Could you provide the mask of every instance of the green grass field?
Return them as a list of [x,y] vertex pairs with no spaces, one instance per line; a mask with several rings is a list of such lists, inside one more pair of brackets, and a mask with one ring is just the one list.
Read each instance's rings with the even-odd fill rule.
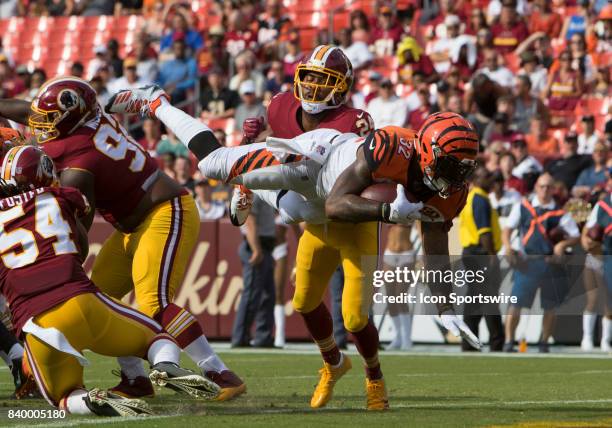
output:
[[[313,411],[307,406],[316,381],[320,360],[314,352],[221,352],[222,358],[247,381],[248,394],[229,403],[198,402],[163,390],[151,402],[158,416],[133,420],[69,417],[63,420],[8,420],[8,409],[48,409],[47,404],[41,400],[14,401],[0,398],[0,426],[70,426],[93,425],[169,427],[288,426],[392,426],[413,427],[510,426],[543,427],[556,426],[573,427],[612,426],[612,366],[609,358],[548,357],[544,358],[526,356],[512,357],[410,354],[380,356],[390,396],[391,411],[381,413],[369,413],[364,410],[364,379],[357,355],[353,355],[354,369],[336,385],[334,398],[326,410]],[[85,371],[87,386],[110,387],[118,381],[110,372],[116,366],[113,359],[99,357],[89,353],[88,357],[92,363]],[[0,397],[6,397],[12,392],[9,372],[3,368],[0,372]]]

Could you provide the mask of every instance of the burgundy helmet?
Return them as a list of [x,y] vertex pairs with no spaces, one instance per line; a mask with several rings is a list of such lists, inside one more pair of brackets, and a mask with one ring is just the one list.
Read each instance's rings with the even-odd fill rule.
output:
[[29,119],[29,126],[36,135],[39,143],[43,143],[54,139],[68,136],[89,121],[96,118],[100,112],[95,91],[91,85],[85,81],[76,77],[60,77],[48,81],[42,86],[31,104],[32,113]]
[[32,189],[50,186],[57,184],[57,177],[55,167],[53,161],[40,148],[29,145],[22,145],[11,148],[2,159],[1,166],[1,179],[5,182],[16,186],[21,189]]
[[[305,111],[312,114],[316,114],[328,109],[336,108],[347,102],[354,79],[352,63],[339,47],[331,45],[320,45],[314,49],[308,57],[301,61],[296,70],[294,78],[294,96],[300,100]],[[306,78],[310,74],[314,74],[317,78]]]

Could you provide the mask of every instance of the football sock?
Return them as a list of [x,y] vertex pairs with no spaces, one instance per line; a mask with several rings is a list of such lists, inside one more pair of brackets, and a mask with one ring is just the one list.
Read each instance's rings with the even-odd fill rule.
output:
[[583,338],[587,338],[592,340],[597,315],[595,313],[588,311],[584,311],[582,320],[583,322]]
[[117,360],[121,368],[121,370],[129,380],[133,380],[139,377],[147,377],[147,374],[144,368],[142,359],[137,357],[118,357]]
[[91,410],[86,406],[84,399],[87,395],[87,391],[84,389],[78,389],[73,391],[67,396],[60,400],[59,408],[66,411],[71,414],[92,414]]
[[148,361],[153,365],[163,362],[168,362],[178,364],[180,357],[180,350],[173,341],[171,341],[166,335],[161,334],[155,337],[149,347],[147,354]]
[[378,332],[372,322],[368,320],[368,324],[360,331],[352,333],[357,349],[364,360],[366,376],[371,380],[381,379],[383,377],[378,357],[378,349],[379,343]]
[[607,344],[611,343],[610,342],[612,325],[612,320],[603,315],[602,320],[602,333],[601,342]]
[[215,150],[221,146],[214,135],[211,129],[198,119],[192,117],[181,110],[171,105],[166,99],[162,99],[160,106],[155,109],[155,114],[158,119],[175,134],[180,141],[200,160],[204,158],[211,152]]
[[392,315],[390,317],[393,324],[394,330],[394,337],[391,343],[395,343],[399,341],[400,345],[401,343],[401,339],[402,327],[401,320],[399,315]]
[[11,360],[16,360],[22,358],[24,354],[24,350],[20,343],[16,342],[10,349],[7,355]]
[[319,348],[324,361],[335,367],[341,360],[341,354],[333,336],[333,324],[331,314],[322,302],[317,308],[310,312],[301,314],[308,330]]
[[[0,350],[6,353],[10,358],[10,352],[13,346],[18,343],[16,338],[7,328],[4,324],[0,322]],[[23,353],[23,347],[20,352]]]
[[412,341],[411,337],[412,331],[412,315],[408,313],[401,313],[399,316],[401,323],[401,334],[402,348],[405,349],[412,347]]
[[284,305],[280,304],[276,304],[274,307],[275,331],[275,340],[274,342],[275,346],[281,347],[285,345],[285,310]]
[[0,358],[5,362],[8,367],[12,369],[12,360],[8,358],[8,356],[5,352],[1,351],[0,352]]

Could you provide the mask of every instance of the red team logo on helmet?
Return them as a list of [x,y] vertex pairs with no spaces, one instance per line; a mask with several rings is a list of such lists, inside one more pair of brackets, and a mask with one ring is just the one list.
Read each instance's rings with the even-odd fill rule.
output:
[[36,135],[39,142],[43,143],[61,137],[66,137],[89,121],[98,117],[99,109],[95,90],[84,80],[74,77],[63,77],[48,81],[41,87],[38,94],[31,104],[31,108],[34,113],[29,117],[29,125]]
[[294,96],[300,100],[305,111],[312,114],[320,113],[324,110],[339,107],[347,101],[354,78],[352,65],[340,48],[332,45],[321,45],[314,49],[308,58],[299,64],[296,70],[294,78]]
[[425,184],[433,190],[438,192],[443,197],[448,197],[453,187],[461,188],[474,168],[479,146],[479,141],[477,133],[473,125],[459,114],[444,112],[438,112],[429,116],[419,130],[416,148],[420,168],[424,175]]
[[32,189],[54,185],[57,181],[57,177],[53,161],[39,148],[27,145],[10,148],[2,160],[1,167],[1,179],[5,182],[21,188]]

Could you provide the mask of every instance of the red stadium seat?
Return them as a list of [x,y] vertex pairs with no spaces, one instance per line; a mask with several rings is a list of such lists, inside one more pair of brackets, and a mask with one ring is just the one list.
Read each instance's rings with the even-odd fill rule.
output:
[[300,28],[300,43],[302,51],[309,51],[313,49],[316,45],[318,32],[319,32],[319,28]]

